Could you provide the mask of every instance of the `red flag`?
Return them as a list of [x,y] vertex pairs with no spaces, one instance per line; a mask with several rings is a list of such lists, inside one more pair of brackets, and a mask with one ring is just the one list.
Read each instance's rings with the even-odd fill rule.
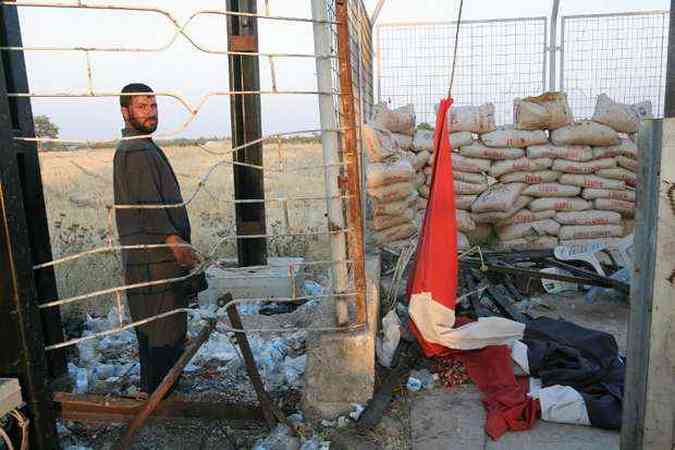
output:
[[439,321],[443,323],[417,323],[413,316],[412,331],[416,336],[426,356],[430,357],[447,351],[446,347],[438,344],[438,339],[433,339],[436,332],[431,329],[437,326],[453,326],[457,284],[457,231],[454,186],[452,175],[451,147],[446,117],[453,100],[449,98],[441,101],[438,109],[434,137],[434,163],[428,203],[419,239],[417,251],[412,273],[407,286],[407,293],[412,302],[414,296],[430,297],[424,301],[436,302],[434,309],[442,314],[432,319],[433,322]]

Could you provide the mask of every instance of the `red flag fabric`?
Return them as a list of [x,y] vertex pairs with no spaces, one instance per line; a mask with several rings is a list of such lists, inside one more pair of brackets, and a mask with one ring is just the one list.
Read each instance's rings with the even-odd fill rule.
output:
[[[441,309],[447,309],[452,317],[451,328],[454,322],[454,311],[456,299],[457,277],[457,231],[454,188],[452,173],[451,145],[447,125],[447,113],[454,100],[449,98],[441,100],[437,113],[434,140],[434,163],[429,198],[420,234],[416,256],[411,276],[408,281],[407,296],[430,294],[428,300],[437,302]],[[428,334],[413,321],[411,328],[419,342],[425,355],[429,357],[446,352],[447,348],[430,340]]]

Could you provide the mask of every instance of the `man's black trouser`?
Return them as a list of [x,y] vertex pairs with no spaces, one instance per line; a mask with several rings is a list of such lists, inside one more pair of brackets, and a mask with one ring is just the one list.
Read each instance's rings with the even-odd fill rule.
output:
[[[150,394],[156,389],[183,352],[187,333],[187,316],[185,311],[144,324],[136,328],[139,350],[141,390]],[[135,322],[173,310],[188,307],[188,298],[181,283],[168,283],[159,285],[128,290],[127,297],[131,319]],[[162,262],[162,263],[131,265],[126,265],[126,284],[134,284],[178,277],[186,272],[173,262]]]

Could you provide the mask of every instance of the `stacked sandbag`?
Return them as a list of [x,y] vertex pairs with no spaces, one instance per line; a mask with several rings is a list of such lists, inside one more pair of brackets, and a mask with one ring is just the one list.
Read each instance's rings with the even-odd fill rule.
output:
[[372,120],[362,130],[363,143],[368,157],[366,172],[368,200],[367,222],[369,242],[379,247],[394,246],[399,242],[406,241],[416,232],[415,215],[418,196],[414,186],[415,170],[414,166],[413,139],[415,124],[415,117],[411,104],[391,111],[384,103],[376,106]]
[[415,171],[414,186],[419,195],[416,204],[416,209],[419,215],[423,214],[426,207],[429,194],[429,190],[431,174],[429,169],[433,152],[433,137],[434,131],[430,129],[418,128],[415,132],[413,140],[412,149],[415,155],[411,158],[411,162]]

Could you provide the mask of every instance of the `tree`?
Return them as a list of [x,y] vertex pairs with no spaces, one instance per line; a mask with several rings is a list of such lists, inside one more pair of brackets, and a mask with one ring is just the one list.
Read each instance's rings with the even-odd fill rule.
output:
[[[59,131],[59,127],[51,121],[49,117],[45,115],[39,115],[34,117],[34,121],[35,133],[36,137],[49,138],[58,138]],[[54,148],[54,143],[44,142],[38,142],[38,150],[50,150]]]

